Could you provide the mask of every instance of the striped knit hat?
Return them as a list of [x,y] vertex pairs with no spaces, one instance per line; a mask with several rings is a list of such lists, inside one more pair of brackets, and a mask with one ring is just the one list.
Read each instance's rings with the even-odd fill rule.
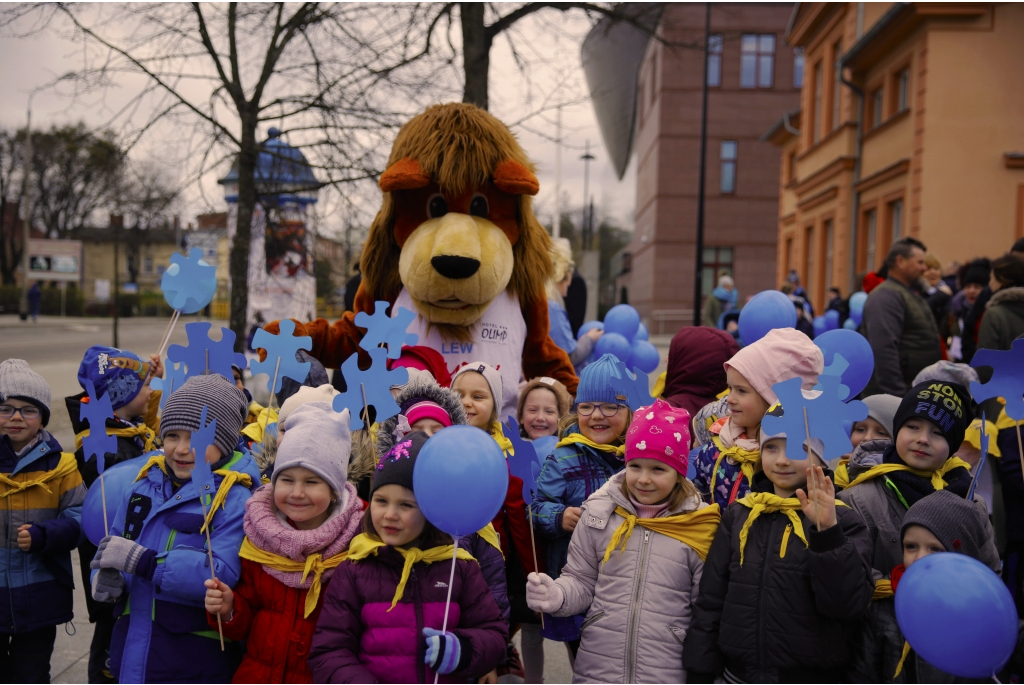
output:
[[213,419],[217,420],[214,443],[224,456],[231,455],[238,441],[239,434],[248,411],[248,404],[244,394],[229,380],[218,374],[192,376],[166,400],[160,421],[161,439],[171,430],[187,430],[195,433],[200,427],[200,419],[203,406],[208,407],[207,424]]

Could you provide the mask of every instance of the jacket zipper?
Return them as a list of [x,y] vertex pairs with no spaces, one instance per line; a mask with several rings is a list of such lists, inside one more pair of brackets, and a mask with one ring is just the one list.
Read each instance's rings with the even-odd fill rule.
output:
[[765,652],[764,648],[765,640],[764,635],[765,625],[763,605],[763,599],[765,595],[765,586],[768,573],[768,567],[771,561],[772,555],[772,542],[774,538],[774,530],[779,516],[773,516],[771,521],[764,552],[764,562],[762,566],[761,581],[761,590],[758,597],[758,661],[759,667],[762,672],[758,674],[758,677],[763,677],[762,675],[765,668]]
[[627,674],[626,682],[635,683],[635,648],[636,632],[639,615],[639,597],[646,573],[646,562],[649,549],[648,545],[651,533],[650,529],[644,529],[644,537],[639,556],[639,567],[634,586],[631,602],[626,646]]
[[425,656],[425,644],[422,636],[424,625],[422,605],[415,566],[411,570],[410,579],[413,591],[415,609],[417,626],[416,634],[417,646],[417,665],[419,669],[421,683],[427,683],[427,668],[424,662]]

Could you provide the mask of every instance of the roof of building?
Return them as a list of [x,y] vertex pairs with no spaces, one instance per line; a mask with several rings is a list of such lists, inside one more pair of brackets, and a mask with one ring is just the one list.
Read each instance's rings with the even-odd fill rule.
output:
[[777,122],[759,138],[761,142],[770,142],[777,145],[782,145],[789,139],[798,135],[799,131],[801,110],[798,108],[783,114]]

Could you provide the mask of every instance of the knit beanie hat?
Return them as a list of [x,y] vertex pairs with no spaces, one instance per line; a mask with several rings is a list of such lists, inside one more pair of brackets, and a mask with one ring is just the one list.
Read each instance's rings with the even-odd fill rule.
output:
[[958,384],[968,389],[971,382],[981,382],[977,370],[966,364],[941,360],[922,369],[913,380],[912,386],[929,381],[941,381]]
[[432,419],[440,423],[445,427],[452,426],[452,419],[444,409],[438,404],[429,400],[416,398],[418,399],[402,407],[401,413],[405,415],[407,420],[410,425],[414,424],[421,419]]
[[868,396],[863,400],[868,408],[868,417],[873,419],[883,426],[892,438],[896,438],[893,426],[894,417],[903,399],[893,395],[883,394]]
[[327,482],[337,497],[344,491],[351,453],[350,414],[348,409],[336,413],[330,402],[311,402],[298,407],[290,417],[286,434],[279,442],[272,478],[274,483],[282,471],[291,467],[304,467],[317,474]]
[[618,359],[610,354],[605,354],[598,360],[589,364],[581,371],[577,388],[576,405],[582,402],[605,403],[614,403],[627,406],[627,397],[623,394],[617,394],[612,383],[613,378],[619,377],[620,372],[619,367],[625,367]]
[[394,483],[413,491],[413,471],[416,457],[428,438],[427,433],[420,431],[416,431],[408,435],[402,440],[396,443],[379,461],[373,474],[370,492],[371,497],[376,490],[385,485]]
[[[809,441],[810,445],[810,451],[816,456],[823,467],[826,463],[823,457],[824,451],[824,444],[821,439],[812,436]],[[766,443],[774,439],[788,439],[785,432],[768,435],[763,429],[760,432],[759,447],[762,451]],[[802,447],[805,454],[808,450],[808,440],[802,435],[797,437],[801,440]],[[776,405],[773,410],[777,409],[780,405]]]
[[207,424],[213,419],[217,420],[214,443],[224,455],[232,454],[238,441],[240,430],[248,411],[248,404],[243,393],[231,381],[219,374],[192,376],[165,401],[160,423],[161,439],[171,430],[186,430],[193,432],[199,430],[202,407],[208,407]]
[[792,328],[780,328],[772,330],[761,339],[743,348],[724,365],[727,370],[730,366],[742,375],[770,407],[779,400],[772,387],[779,382],[798,377],[802,379],[801,387],[806,390],[813,388],[823,370],[824,364],[822,351],[806,335]]
[[939,490],[924,497],[910,507],[903,520],[901,531],[901,542],[909,526],[916,525],[924,527],[940,541],[947,552],[960,553],[981,561],[982,551],[989,539],[989,525],[983,514],[973,503],[947,490]]
[[0,363],[0,400],[13,398],[30,402],[40,410],[42,426],[47,426],[50,417],[51,390],[42,376],[31,369],[27,361],[20,359],[7,359]]
[[949,445],[949,455],[955,454],[963,442],[966,429],[973,419],[973,413],[971,409],[971,397],[966,389],[961,384],[938,381],[916,384],[904,397],[894,417],[893,426],[897,433],[910,418],[924,418],[934,424],[941,430]]
[[563,384],[555,379],[548,377],[539,377],[531,380],[522,387],[519,397],[517,412],[517,419],[520,423],[522,419],[523,410],[527,397],[531,391],[538,387],[547,389],[553,393],[556,399],[559,418],[569,413],[572,402],[572,398]]
[[315,387],[303,386],[283,403],[278,414],[278,425],[287,430],[286,420],[296,409],[304,404],[312,402],[332,402],[334,397],[341,393],[328,383]]
[[976,284],[984,287],[989,285],[991,273],[991,262],[987,259],[976,259],[969,264],[966,269],[961,283],[961,287],[971,284]]
[[452,386],[458,377],[467,372],[477,372],[484,376],[490,388],[495,406],[495,412],[500,414],[503,402],[503,388],[501,376],[498,370],[486,363],[481,361],[474,361],[466,364],[457,370],[452,377]]
[[281,391],[276,394],[279,407],[283,406],[285,401],[297,392],[301,387],[311,387],[315,388],[330,383],[325,367],[316,359],[303,350],[298,350],[295,355],[298,363],[310,363],[310,367],[306,377],[302,383],[288,377],[282,379]]
[[131,402],[140,392],[150,371],[151,364],[130,351],[95,344],[86,351],[78,371],[78,381],[84,390],[86,380],[92,381],[98,397],[105,394],[110,398],[112,408],[116,410]]
[[639,458],[647,458],[656,460],[670,466],[683,476],[687,474],[690,444],[689,415],[685,409],[674,407],[664,400],[658,399],[650,407],[641,407],[636,411],[625,440],[625,462]]
[[388,370],[400,367],[428,372],[441,387],[450,387],[452,377],[441,354],[432,348],[424,346],[402,346],[400,356],[397,360],[387,360],[387,366]]

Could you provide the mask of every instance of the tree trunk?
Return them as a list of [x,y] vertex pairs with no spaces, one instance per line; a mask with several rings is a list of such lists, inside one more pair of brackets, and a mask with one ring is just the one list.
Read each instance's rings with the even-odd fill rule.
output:
[[248,278],[252,219],[257,198],[255,179],[255,172],[258,156],[258,147],[256,139],[256,116],[243,114],[241,142],[239,153],[237,158],[238,178],[237,224],[230,255],[230,281],[231,285],[230,318],[229,326],[235,334],[235,351],[243,352],[247,332]]
[[488,89],[489,55],[491,40],[488,36],[484,18],[485,3],[475,3],[465,2],[460,4],[460,20],[462,32],[465,82],[463,102],[474,104],[483,109],[488,109]]

